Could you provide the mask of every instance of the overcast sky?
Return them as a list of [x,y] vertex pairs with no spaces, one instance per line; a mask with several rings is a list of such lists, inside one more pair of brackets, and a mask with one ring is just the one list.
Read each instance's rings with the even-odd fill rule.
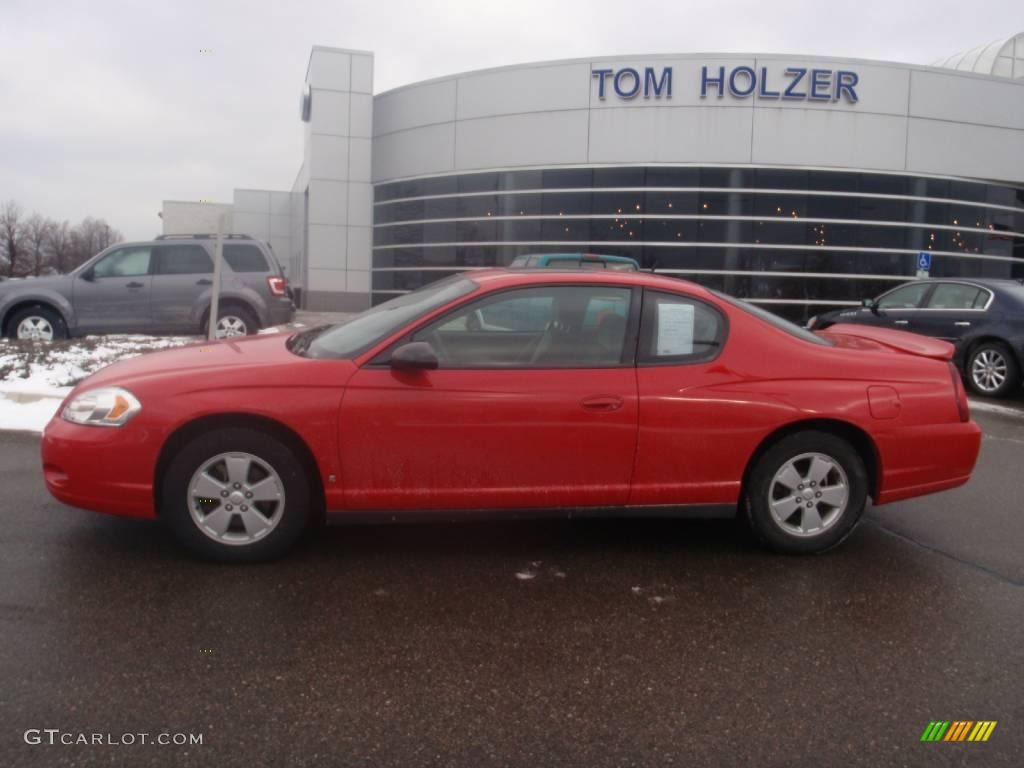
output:
[[0,0],[0,201],[15,199],[27,209],[74,222],[87,215],[103,217],[130,238],[148,238],[159,232],[162,199],[231,201],[234,187],[289,189],[302,161],[302,132],[297,107],[310,49],[315,44],[374,51],[376,92],[419,80],[472,69],[540,60],[617,54],[732,51],[834,55],[923,63],[1024,30],[1024,0],[888,0],[767,2],[608,0],[398,0],[154,1]]

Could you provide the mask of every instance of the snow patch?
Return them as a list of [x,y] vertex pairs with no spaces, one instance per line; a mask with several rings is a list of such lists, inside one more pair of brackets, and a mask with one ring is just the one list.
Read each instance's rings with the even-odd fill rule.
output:
[[42,432],[46,425],[54,415],[64,396],[56,397],[34,397],[30,398],[10,396],[6,393],[0,391],[0,429],[7,430]]
[[50,343],[40,343],[0,339],[0,429],[42,431],[72,387],[93,373],[112,363],[152,351],[172,348],[199,341],[195,336],[156,337],[134,334],[121,335],[95,336]]

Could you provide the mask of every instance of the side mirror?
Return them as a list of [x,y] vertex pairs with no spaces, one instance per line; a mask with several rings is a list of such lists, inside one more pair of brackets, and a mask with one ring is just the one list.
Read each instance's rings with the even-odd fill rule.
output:
[[93,282],[95,278],[92,268],[86,270],[80,275],[81,279],[89,282]]
[[439,368],[439,360],[432,346],[426,342],[410,342],[397,347],[391,355],[390,364],[393,369],[410,371],[415,370],[431,370]]
[[862,299],[862,306],[867,309],[871,310],[874,314],[878,314],[878,306],[875,300],[870,298]]

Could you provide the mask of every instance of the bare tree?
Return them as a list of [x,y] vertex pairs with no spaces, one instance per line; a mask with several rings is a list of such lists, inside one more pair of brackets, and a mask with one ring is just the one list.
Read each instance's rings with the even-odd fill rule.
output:
[[59,223],[53,221],[50,233],[50,247],[53,259],[53,265],[57,272],[61,274],[68,272],[72,267],[73,248],[72,239],[72,232],[68,222],[64,221]]
[[39,277],[43,272],[51,270],[52,265],[52,253],[50,245],[51,233],[55,223],[35,213],[24,223],[24,232],[26,247],[27,272]]
[[0,272],[10,277],[43,274],[51,270],[63,273],[70,271],[107,247],[123,240],[123,235],[102,219],[88,217],[72,228],[67,221],[59,223],[35,213],[29,219],[24,218],[22,209],[15,201],[7,201],[0,209]]
[[20,264],[23,259],[25,235],[21,208],[15,201],[7,201],[0,210],[0,252],[8,277],[15,277],[21,268]]
[[118,231],[112,228],[105,220],[88,217],[71,231],[71,262],[68,268],[73,269],[107,247],[124,239],[123,235]]

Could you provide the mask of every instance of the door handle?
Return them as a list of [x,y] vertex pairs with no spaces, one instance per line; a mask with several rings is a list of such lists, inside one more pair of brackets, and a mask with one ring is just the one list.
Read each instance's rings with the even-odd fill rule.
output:
[[621,397],[609,395],[601,395],[585,398],[580,401],[580,405],[586,410],[604,412],[615,411],[619,409],[623,406],[623,400]]
[[908,325],[910,321],[906,320],[896,320],[895,319],[894,324],[899,325]]
[[194,283],[198,286],[207,286],[212,285],[212,280],[203,278]]
[[126,283],[126,287],[130,289],[143,288],[144,284],[137,282],[132,282]]
[[960,327],[968,327],[972,324],[971,323],[970,321],[958,321],[954,323],[954,325]]

